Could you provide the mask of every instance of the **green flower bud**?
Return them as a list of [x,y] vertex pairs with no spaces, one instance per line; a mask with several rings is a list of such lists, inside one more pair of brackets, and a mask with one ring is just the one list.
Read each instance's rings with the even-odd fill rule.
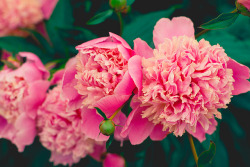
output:
[[127,0],[109,0],[110,7],[115,9],[116,10],[120,10],[124,8],[126,8],[127,4]]
[[100,123],[99,127],[100,131],[103,135],[109,136],[113,134],[115,130],[115,125],[113,121],[111,120],[104,120]]

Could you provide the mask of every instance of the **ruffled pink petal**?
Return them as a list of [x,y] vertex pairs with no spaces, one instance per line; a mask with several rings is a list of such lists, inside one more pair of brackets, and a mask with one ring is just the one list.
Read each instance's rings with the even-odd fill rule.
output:
[[51,154],[50,161],[54,163],[54,165],[58,165],[60,164],[72,166],[73,164],[78,162],[79,160],[80,162],[80,158],[79,158],[76,160],[74,160],[71,154],[65,155],[63,155],[54,151],[52,151]]
[[[26,113],[30,118],[35,119],[37,112],[38,107],[42,104],[46,96],[46,93],[48,89],[50,84],[49,81],[41,80],[40,80],[30,83],[28,91],[29,95],[23,99],[23,101],[20,105],[20,110],[22,110],[22,112]],[[39,93],[37,92],[39,89]]]
[[94,107],[98,107],[99,108],[105,113],[107,117],[109,117],[118,109],[129,99],[130,95],[123,95],[119,94],[116,94],[112,95],[106,96],[102,98],[94,104]]
[[138,89],[138,94],[140,97],[140,95],[142,88],[142,69],[141,65],[142,63],[142,59],[141,57],[136,55],[131,58],[130,59],[128,63],[128,69],[129,73],[135,84]]
[[49,19],[58,1],[59,0],[42,0],[42,5],[41,9],[43,13],[45,19]]
[[51,85],[54,85],[59,83],[59,81],[60,83],[62,79],[65,71],[64,69],[62,70],[60,70],[56,72],[53,76],[53,77],[50,82]]
[[124,75],[122,80],[119,82],[114,91],[115,94],[127,95],[131,95],[133,90],[134,90],[135,86],[134,82],[128,72],[128,70]]
[[37,69],[38,68],[43,75],[43,79],[48,79],[50,75],[49,71],[48,70],[47,71],[45,67],[39,58],[34,54],[30,52],[21,52],[18,54],[22,57],[26,57],[27,59],[25,63],[26,64],[34,65]]
[[22,113],[17,119],[15,123],[15,128],[17,131],[13,140],[12,139],[13,144],[14,142],[18,148],[18,151],[21,152],[23,151],[25,146],[28,145],[32,144],[36,135],[36,127],[35,120],[34,120],[30,118],[24,113]]
[[110,153],[108,153],[105,158],[103,162],[103,167],[125,167],[125,159],[122,157],[116,154]]
[[177,36],[183,36],[194,37],[194,28],[193,23],[189,18],[185,17],[174,17],[172,20],[165,18],[160,19],[156,24],[153,31],[153,40],[156,48],[158,48],[158,45],[164,42],[165,38],[173,39],[172,38],[172,37]]
[[138,38],[134,40],[134,50],[137,56],[138,55],[142,57],[147,58],[153,57],[153,49],[144,41],[139,38]]
[[105,143],[101,145],[96,144],[94,147],[94,152],[90,154],[89,155],[94,159],[97,161],[101,161],[102,155],[102,154],[106,152],[106,148]]
[[155,141],[159,141],[164,139],[169,133],[168,131],[162,131],[163,127],[161,124],[157,124],[154,128],[151,134],[150,135],[151,140]]
[[76,47],[77,50],[84,49],[84,48],[92,46],[97,43],[103,42],[109,38],[107,37],[102,37],[100,38],[94,39],[89,41],[77,46]]
[[97,141],[104,141],[108,140],[109,136],[105,136],[102,134],[100,134],[99,126],[100,124],[104,119],[98,114],[97,114],[95,109],[90,109],[84,108],[82,112],[82,129],[83,133],[85,133],[87,137],[93,139]]
[[250,71],[248,67],[241,64],[230,58],[228,62],[227,63],[228,66],[227,67],[233,70],[233,78],[235,79],[234,86],[234,90],[232,91],[233,95],[236,95],[250,91],[250,82],[246,79],[249,79],[250,77]]
[[120,41],[122,45],[129,49],[131,49],[131,48],[127,42],[121,37],[111,32],[109,33],[110,37],[114,38],[119,41]]

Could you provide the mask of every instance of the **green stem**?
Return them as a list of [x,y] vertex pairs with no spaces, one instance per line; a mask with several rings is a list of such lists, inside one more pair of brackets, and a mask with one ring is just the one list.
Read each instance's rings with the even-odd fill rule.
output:
[[[209,30],[210,32],[210,29],[207,29],[203,30],[197,34],[195,36],[196,39],[202,35],[208,32]],[[234,13],[238,12],[238,9],[236,8],[231,12],[229,13]]]
[[192,135],[188,133],[188,137],[190,144],[191,149],[194,157],[195,162],[197,166],[198,167],[198,158],[196,150],[194,144],[193,140]]
[[120,37],[122,35],[123,31],[123,20],[120,12],[118,11],[116,11],[116,13],[118,17],[120,25]]

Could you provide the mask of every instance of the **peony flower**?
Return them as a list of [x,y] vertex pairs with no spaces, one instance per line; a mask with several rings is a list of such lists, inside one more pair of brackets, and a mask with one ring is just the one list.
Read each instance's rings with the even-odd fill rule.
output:
[[108,153],[105,158],[103,162],[103,167],[125,167],[125,159],[122,157],[116,154],[110,153]]
[[194,37],[194,29],[192,21],[185,17],[176,17],[171,20],[164,18],[159,20],[155,26],[153,33],[153,38],[156,49],[152,50],[145,42],[140,39],[134,41],[134,48],[137,55],[133,57],[129,60],[128,67],[129,73],[133,79],[138,89],[138,94],[133,97],[131,104],[133,110],[128,117],[127,121],[121,133],[122,138],[128,135],[132,144],[139,144],[149,136],[153,140],[162,140],[169,133],[173,133],[177,136],[182,136],[187,131],[195,137],[201,142],[205,139],[205,133],[211,134],[215,131],[217,123],[215,117],[221,119],[221,113],[217,110],[220,108],[226,108],[232,96],[237,94],[244,93],[250,90],[250,84],[247,80],[249,77],[249,68],[240,64],[228,57],[223,48],[218,45],[211,46],[208,41],[203,39],[198,42]]
[[[134,83],[127,71],[128,67],[128,61],[134,54],[129,45],[120,37],[112,33],[111,32],[109,37],[98,38],[82,44],[76,47],[79,52],[76,57],[72,59],[67,63],[63,80],[63,85],[62,87],[63,91],[62,95],[69,100],[69,110],[76,109],[81,107],[84,111],[83,126],[84,132],[89,136],[97,140],[108,140],[107,136],[99,135],[99,125],[103,119],[96,111],[93,107],[98,107],[109,117],[127,101],[132,93],[132,92],[135,87]],[[126,118],[124,114],[120,112],[114,119],[115,124],[119,124],[122,120]]]
[[0,36],[14,35],[18,35],[22,36],[25,35],[25,31],[20,30],[20,28],[30,28],[34,29],[43,19],[49,19],[50,16],[55,7],[58,0],[1,0],[0,5]]
[[96,159],[100,161],[101,154],[105,152],[105,147],[104,142],[98,142],[94,140],[87,137],[82,131],[81,123],[82,119],[81,109],[74,110],[66,112],[68,101],[61,98],[60,96],[62,88],[61,81],[63,71],[58,71],[54,76],[51,82],[53,84],[59,84],[48,92],[46,98],[44,102],[40,107],[38,111],[37,125],[38,133],[41,142],[44,147],[51,151],[51,155],[50,160],[56,165],[60,164],[72,166],[75,163],[79,162],[81,158],[83,158],[90,154]]
[[[45,68],[42,63],[37,56],[31,53],[25,52],[21,52],[19,56],[28,59],[21,66],[14,70],[10,69],[6,67],[4,70],[0,71],[0,134],[0,138],[5,138],[9,140],[17,146],[19,152],[23,151],[25,146],[32,144],[36,134],[35,121],[38,107],[43,101],[50,83],[47,80],[49,76],[49,72]],[[36,91],[39,90],[39,93]]]
[[250,11],[250,0],[237,0],[237,2],[245,7]]

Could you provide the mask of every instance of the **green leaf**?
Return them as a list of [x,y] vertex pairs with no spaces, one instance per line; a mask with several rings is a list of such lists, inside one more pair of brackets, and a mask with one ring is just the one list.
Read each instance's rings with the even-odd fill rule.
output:
[[17,67],[10,62],[5,60],[0,60],[10,69],[17,69]]
[[33,35],[34,38],[38,41],[41,46],[41,47],[46,51],[44,52],[49,53],[45,55],[51,56],[55,53],[54,52],[51,46],[42,34],[34,30],[30,29],[23,28],[25,29],[21,29],[28,32],[32,35]]
[[153,30],[155,25],[158,20],[164,17],[170,17],[172,14],[176,9],[181,7],[181,5],[176,5],[169,8],[170,9],[154,12],[152,12],[147,14],[143,14],[138,16],[134,18],[132,22],[125,24],[122,36],[132,47],[133,43],[133,40],[138,37],[142,38],[144,40],[150,45],[152,46],[153,44]]
[[132,4],[136,1],[134,0],[127,0],[127,6],[133,5]]
[[108,119],[103,111],[100,111],[102,110],[97,107],[95,107],[95,108],[100,115],[105,119],[103,120],[108,120]]
[[109,138],[107,142],[106,143],[106,149],[107,151],[109,147],[112,143],[114,139],[114,134],[112,134]]
[[108,10],[103,12],[102,12],[96,15],[89,20],[86,24],[89,25],[94,25],[99,24],[103,22],[113,14],[113,10],[111,9]]
[[71,3],[70,5],[70,0],[59,0],[49,20],[45,22],[47,31],[54,48],[55,48],[56,52],[58,57],[62,57],[61,58],[66,56],[68,51],[67,50],[64,42],[61,38],[58,31],[57,32],[57,27],[67,27],[72,26],[74,21],[73,16],[73,11]]
[[198,162],[198,167],[202,167],[210,163],[211,163],[216,151],[216,146],[214,142],[212,141],[210,141],[210,145],[209,150],[203,152],[199,155]]
[[218,16],[218,17],[206,23],[201,25],[200,27],[204,29],[221,29],[226,28],[233,24],[236,20],[239,15],[239,13],[225,13]]

